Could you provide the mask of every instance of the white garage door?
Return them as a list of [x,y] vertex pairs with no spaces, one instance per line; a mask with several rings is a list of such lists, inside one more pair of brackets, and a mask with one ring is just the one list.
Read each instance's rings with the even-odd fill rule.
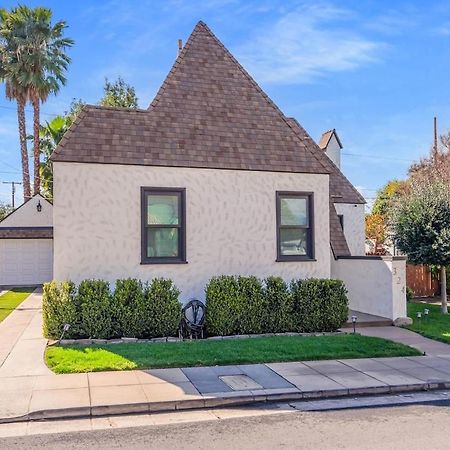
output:
[[53,239],[0,239],[0,285],[30,285],[41,284],[51,280],[53,276]]

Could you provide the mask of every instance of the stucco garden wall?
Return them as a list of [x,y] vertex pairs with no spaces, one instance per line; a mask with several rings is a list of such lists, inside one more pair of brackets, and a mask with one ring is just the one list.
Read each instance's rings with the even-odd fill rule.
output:
[[365,214],[364,210],[365,204],[360,204],[334,203],[337,214],[342,214],[344,217],[344,234],[346,239],[352,256],[361,256],[365,255],[365,229],[364,218]]
[[340,258],[331,262],[331,277],[343,280],[347,288],[351,309],[387,318],[394,320],[399,317],[406,317],[406,261],[404,257],[380,257]]
[[[70,279],[76,282],[86,278],[103,278],[112,282],[121,277],[135,277],[147,280],[156,277],[171,277],[182,292],[182,301],[192,297],[204,299],[204,286],[212,276],[223,274],[240,274],[261,276],[278,275],[285,279],[330,276],[328,175],[282,173],[223,170],[70,163],[54,162],[54,277],[58,280]],[[140,187],[186,187],[187,264],[140,265],[141,232]],[[314,192],[315,261],[295,262],[276,262],[276,198],[274,193],[278,190]]]

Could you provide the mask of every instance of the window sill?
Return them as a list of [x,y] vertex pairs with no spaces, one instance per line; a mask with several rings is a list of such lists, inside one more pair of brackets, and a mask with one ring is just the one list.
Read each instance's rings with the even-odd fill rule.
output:
[[279,262],[317,262],[317,259],[313,258],[297,258],[293,259],[289,258],[278,258],[274,261]]
[[188,264],[188,261],[177,260],[171,261],[165,260],[156,260],[154,261],[142,261],[141,260],[140,265],[150,265],[169,264]]

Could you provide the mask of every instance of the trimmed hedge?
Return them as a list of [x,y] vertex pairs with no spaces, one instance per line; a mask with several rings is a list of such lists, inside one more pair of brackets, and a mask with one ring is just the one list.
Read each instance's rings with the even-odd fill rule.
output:
[[346,322],[348,313],[348,303],[347,292],[343,282],[339,280],[321,279],[293,280],[289,287],[280,277],[270,277],[262,281],[255,277],[229,276],[213,277],[206,288],[206,328],[209,335],[246,334],[288,332],[308,332],[335,331]]
[[76,290],[74,283],[64,282],[59,285],[55,282],[44,284],[43,307],[44,335],[48,338],[59,339],[65,323],[71,324],[70,329],[65,333],[65,338],[87,338],[108,339],[118,337],[129,337],[144,338],[176,335],[181,317],[181,304],[178,300],[179,292],[170,280],[159,278],[143,285],[139,280],[131,279],[117,280],[115,292],[111,293],[108,282],[101,280],[83,280]]
[[[326,279],[293,280],[289,286],[279,277],[270,277],[264,280],[251,276],[220,276],[212,278],[206,287],[206,313],[205,322],[207,335],[253,334],[264,333],[335,331],[346,322],[348,311],[347,291],[342,281]],[[101,280],[83,280],[77,288],[70,282],[57,283],[53,282],[44,284],[43,308],[44,332],[45,337],[56,339],[60,338],[65,323],[71,324],[65,338],[87,338],[106,339],[124,337],[149,338],[173,336],[177,335],[182,313],[182,304],[178,301],[180,293],[171,280],[160,278],[145,284],[136,279],[117,279],[115,291],[111,292],[108,282]]]

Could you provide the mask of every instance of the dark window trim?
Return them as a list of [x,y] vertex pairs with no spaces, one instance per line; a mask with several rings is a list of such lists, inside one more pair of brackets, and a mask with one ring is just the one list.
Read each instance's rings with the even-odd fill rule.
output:
[[344,230],[344,215],[342,214],[337,214],[342,230],[343,232]]
[[[182,264],[187,263],[186,258],[186,188],[173,187],[141,187],[141,264]],[[168,225],[156,225],[153,227],[162,228],[166,227],[171,228],[177,227],[179,231],[178,235],[179,239],[178,246],[178,250],[179,256],[175,257],[147,257],[147,228],[152,228],[146,222],[147,217],[146,202],[146,198],[147,194],[158,194],[167,195],[171,193],[176,194],[179,198],[179,217],[181,222],[178,226]]]
[[[314,228],[314,192],[284,191],[276,191],[276,228],[277,250],[277,262],[292,261],[315,261]],[[285,197],[302,198],[307,198],[308,218],[308,227],[296,226],[281,226],[281,198]],[[283,255],[281,252],[280,228],[303,228],[307,230],[307,255]]]

